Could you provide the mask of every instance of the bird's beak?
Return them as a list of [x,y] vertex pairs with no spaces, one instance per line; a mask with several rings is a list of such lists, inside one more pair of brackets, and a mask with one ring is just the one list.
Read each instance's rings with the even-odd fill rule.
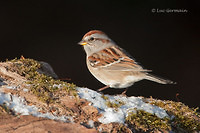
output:
[[79,41],[81,42],[77,43],[83,46],[87,44],[87,42],[83,41]]

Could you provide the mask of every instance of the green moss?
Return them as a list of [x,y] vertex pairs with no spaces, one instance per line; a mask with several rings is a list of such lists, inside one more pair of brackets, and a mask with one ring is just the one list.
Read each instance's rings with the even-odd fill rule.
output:
[[103,94],[102,95],[101,97],[105,100],[108,100],[109,98]]
[[119,108],[120,106],[121,105],[115,102],[107,101],[106,103],[107,107],[114,108]]
[[191,132],[200,131],[200,115],[198,111],[197,113],[198,108],[194,109],[192,109],[180,102],[167,101],[155,100],[150,102],[152,103],[151,104],[161,107],[167,111],[171,116],[174,116],[172,120],[171,121],[172,126],[178,129],[180,128],[186,130],[187,132]]
[[106,102],[105,103],[107,107],[114,108],[117,110],[118,108],[125,104],[123,101],[118,100],[110,101],[108,96],[106,96],[102,94],[102,96],[101,96]]
[[16,72],[20,75],[23,76],[29,80],[33,80],[37,78],[35,77],[40,74],[36,71],[41,67],[40,63],[32,59],[23,59],[25,58],[18,59],[16,58],[10,61],[13,63],[11,70],[11,71],[15,71]]
[[8,114],[13,114],[14,116],[14,112],[10,109],[9,108],[6,104],[7,103],[4,103],[0,105],[0,115],[5,113]]
[[[38,75],[35,77],[38,77],[37,80],[30,81],[29,83],[32,84],[31,91],[41,100],[48,103],[53,103],[58,97],[55,96],[55,93],[62,90],[66,91],[68,95],[77,96],[77,93],[75,89],[77,87],[73,84],[68,83],[58,80],[54,80],[54,79],[43,74]],[[60,87],[57,87],[58,86]]]
[[55,102],[58,97],[56,97],[56,93],[63,91],[66,91],[68,95],[75,96],[75,97],[77,96],[76,85],[58,80],[53,79],[53,78],[43,74],[41,74],[36,70],[40,69],[41,66],[39,62],[32,59],[28,59],[22,58],[20,59],[15,59],[10,61],[14,64],[12,64],[11,71],[15,71],[16,72],[20,75],[25,77],[28,81],[26,82],[32,86],[30,88],[33,93],[34,94],[42,101],[47,103],[48,104]]
[[112,102],[108,100],[106,102],[107,107],[114,108],[117,110],[118,108],[125,104],[123,101],[116,100]]
[[125,105],[125,103],[124,102],[120,100],[116,100],[120,106]]
[[130,112],[126,118],[126,122],[130,127],[134,127],[135,129],[144,131],[149,130],[154,130],[158,129],[169,130],[171,129],[169,123],[169,118],[166,117],[162,119],[153,114],[146,112],[142,110],[136,110],[136,113]]

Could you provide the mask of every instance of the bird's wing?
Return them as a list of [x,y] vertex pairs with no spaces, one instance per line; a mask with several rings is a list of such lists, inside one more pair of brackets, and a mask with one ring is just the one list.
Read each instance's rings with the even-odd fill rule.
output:
[[88,57],[89,64],[94,68],[100,68],[100,67],[108,70],[117,71],[142,71],[146,72],[151,70],[149,70],[143,69],[135,60],[126,53],[126,51],[119,47],[115,46],[112,46],[95,53]]

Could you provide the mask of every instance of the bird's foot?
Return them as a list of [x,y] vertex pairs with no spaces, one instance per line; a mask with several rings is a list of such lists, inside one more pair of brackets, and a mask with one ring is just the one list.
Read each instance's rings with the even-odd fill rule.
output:
[[101,88],[96,91],[100,91],[99,92],[104,90],[110,87],[109,85],[106,86]]
[[126,93],[128,89],[127,87],[121,94],[123,96],[127,96]]

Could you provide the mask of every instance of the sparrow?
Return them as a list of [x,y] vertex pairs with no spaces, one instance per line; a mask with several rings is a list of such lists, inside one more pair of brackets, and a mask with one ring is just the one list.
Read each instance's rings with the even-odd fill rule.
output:
[[[128,54],[125,50],[120,47],[113,41],[103,32],[98,30],[92,30],[85,34],[79,44],[82,45],[86,53],[86,63],[89,70],[94,77],[106,86],[102,88],[98,89],[98,91],[101,91],[106,89],[110,87],[111,88],[127,88],[131,86],[136,82],[144,79],[156,82],[162,84],[174,84],[175,82],[155,76],[155,75],[150,74],[151,70],[144,69],[141,65],[138,64],[132,56]],[[127,89],[122,93],[126,93]]]

